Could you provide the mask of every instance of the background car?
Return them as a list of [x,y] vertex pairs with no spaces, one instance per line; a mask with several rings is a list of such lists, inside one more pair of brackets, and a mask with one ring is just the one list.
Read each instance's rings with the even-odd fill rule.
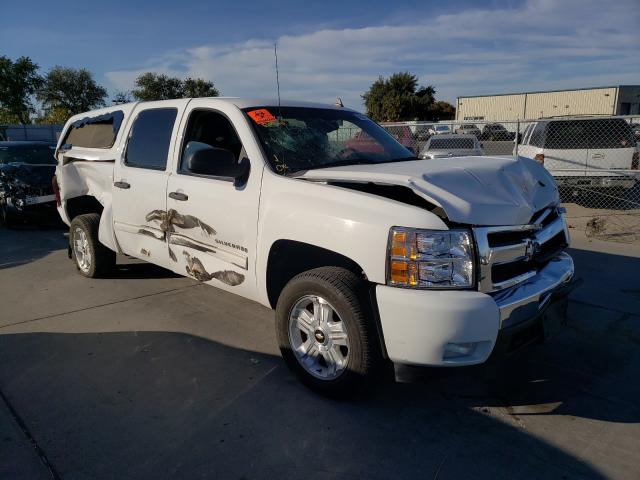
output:
[[469,134],[474,135],[478,138],[480,138],[481,134],[481,130],[474,124],[461,124],[455,129],[455,133],[458,134]]
[[481,136],[481,140],[498,141],[509,141],[515,139],[515,132],[511,132],[506,129],[502,124],[496,123],[489,123],[484,126]]
[[382,125],[385,130],[391,135],[402,145],[408,149],[415,154],[417,154],[417,147],[416,149],[417,142],[416,138],[414,134],[411,130],[409,126],[403,125]]
[[526,128],[521,144],[517,146],[517,156],[536,160],[543,164],[555,178],[558,185],[568,187],[631,188],[635,185],[639,166],[639,154],[633,129],[623,118],[585,118],[583,119],[563,119],[541,120],[533,123]]
[[484,155],[482,146],[475,135],[453,134],[441,135],[431,137],[427,142],[425,146],[420,153],[420,158],[429,159],[468,156],[480,156]]
[[54,155],[55,145],[46,142],[28,141],[0,141],[0,219],[7,226],[37,220],[57,223],[60,219],[56,209],[56,201],[52,186],[52,178],[55,172],[56,162]]
[[432,128],[428,129],[432,136],[433,135],[437,135],[448,134],[452,133],[451,130],[450,126],[447,124],[434,124]]
[[431,136],[430,130],[432,129],[434,125],[432,124],[421,124],[416,128],[415,132],[415,136],[418,141],[427,141]]

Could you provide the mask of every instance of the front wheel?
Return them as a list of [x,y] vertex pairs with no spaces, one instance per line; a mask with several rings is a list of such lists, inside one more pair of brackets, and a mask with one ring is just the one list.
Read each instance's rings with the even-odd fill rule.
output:
[[276,309],[277,334],[282,355],[289,368],[310,388],[320,393],[331,396],[346,396],[353,393],[364,380],[370,377],[381,361],[381,357],[366,298],[366,286],[363,280],[350,271],[335,267],[324,267],[301,273],[292,279],[281,293]]

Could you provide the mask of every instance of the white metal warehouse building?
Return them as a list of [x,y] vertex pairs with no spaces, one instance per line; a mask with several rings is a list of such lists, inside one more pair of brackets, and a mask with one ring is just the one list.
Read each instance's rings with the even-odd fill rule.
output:
[[497,121],[518,120],[570,115],[631,115],[640,114],[640,85],[623,85],[617,86],[579,89],[531,92],[477,96],[457,97],[456,114],[456,121]]

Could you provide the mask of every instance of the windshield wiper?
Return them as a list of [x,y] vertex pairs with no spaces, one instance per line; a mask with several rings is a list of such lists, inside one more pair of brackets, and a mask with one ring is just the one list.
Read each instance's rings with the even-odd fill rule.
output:
[[294,171],[289,173],[289,175],[293,174],[294,175],[298,172],[302,171],[306,171],[327,168],[344,166],[357,165],[373,165],[389,163],[395,162],[408,161],[419,160],[419,157],[399,157],[399,158],[384,160],[383,161],[368,159],[362,159],[342,160],[323,164]]
[[350,160],[343,160],[332,162],[327,163],[311,167],[305,170],[310,170],[326,168],[342,166],[371,164],[380,163],[375,161],[363,159],[354,159]]
[[420,160],[420,158],[415,156],[410,156],[412,157],[400,157],[386,160],[379,163],[387,163],[398,162],[409,161]]

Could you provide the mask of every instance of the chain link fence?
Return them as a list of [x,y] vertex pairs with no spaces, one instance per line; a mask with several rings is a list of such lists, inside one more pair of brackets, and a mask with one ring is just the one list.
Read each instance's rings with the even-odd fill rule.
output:
[[0,125],[0,141],[36,141],[57,142],[63,128],[63,125]]
[[463,121],[386,123],[381,125],[400,142],[420,157],[428,159],[475,155],[531,158],[543,164],[556,180],[570,227],[584,231],[587,236],[613,241],[640,244],[640,177],[639,162],[640,140],[640,116],[590,116],[586,117],[557,117],[523,121],[499,122]]

